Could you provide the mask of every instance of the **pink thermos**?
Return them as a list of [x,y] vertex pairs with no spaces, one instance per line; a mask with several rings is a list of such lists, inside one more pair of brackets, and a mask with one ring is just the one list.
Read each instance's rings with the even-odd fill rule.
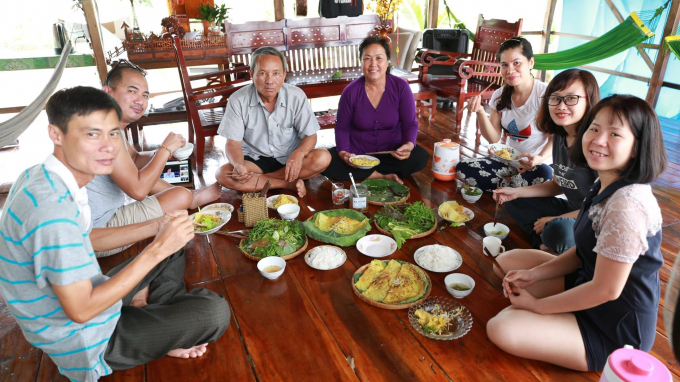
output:
[[663,363],[653,356],[643,351],[634,349],[632,346],[626,345],[625,347],[615,351],[609,356],[599,382],[671,382],[672,378],[671,373]]

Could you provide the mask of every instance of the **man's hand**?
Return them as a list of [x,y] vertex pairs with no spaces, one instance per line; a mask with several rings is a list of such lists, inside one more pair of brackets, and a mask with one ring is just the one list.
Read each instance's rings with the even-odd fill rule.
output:
[[409,158],[411,153],[414,148],[414,144],[411,142],[407,142],[401,146],[394,152],[391,155],[396,158],[400,160],[404,160]]
[[167,214],[170,221],[163,226],[154,240],[154,244],[157,244],[158,252],[162,257],[161,259],[168,257],[182,248],[194,237],[194,231],[193,224],[186,210],[178,210]]
[[295,150],[291,155],[286,163],[284,179],[289,182],[292,182],[298,179],[299,174],[304,160],[305,155],[302,151]]
[[339,151],[341,152],[338,152],[339,157],[350,167],[354,168],[358,168],[350,161],[350,158],[355,156],[355,154],[344,151]]
[[233,174],[231,175],[236,181],[240,183],[244,183],[248,181],[253,176],[252,172],[249,172],[247,168],[244,164],[239,164],[234,166],[233,170]]
[[166,147],[172,151],[173,153],[178,149],[186,144],[186,141],[182,135],[170,132],[161,145]]

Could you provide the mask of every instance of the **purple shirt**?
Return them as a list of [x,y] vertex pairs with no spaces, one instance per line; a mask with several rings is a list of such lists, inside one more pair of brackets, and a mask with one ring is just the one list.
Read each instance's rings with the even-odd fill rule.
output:
[[346,87],[342,93],[339,104],[335,134],[337,152],[344,151],[356,154],[361,154],[370,152],[394,150],[408,142],[415,144],[418,131],[418,122],[416,118],[415,102],[412,91],[406,81],[393,75],[386,75],[386,87],[377,109],[373,107],[365,91],[365,77],[363,76],[355,80]]

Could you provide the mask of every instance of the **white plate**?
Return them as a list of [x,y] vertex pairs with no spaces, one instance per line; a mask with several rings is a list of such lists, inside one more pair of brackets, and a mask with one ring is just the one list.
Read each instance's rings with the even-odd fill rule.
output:
[[[267,207],[270,208],[274,209],[275,199],[282,195],[274,195],[267,198]],[[295,202],[294,204],[299,204],[298,199],[295,197],[291,195],[285,195],[292,199],[296,201]]]
[[201,212],[205,211],[209,211],[218,210],[225,211],[233,214],[234,208],[231,204],[227,203],[214,203],[202,208],[201,207]]
[[[429,271],[433,272],[442,273],[449,272],[453,271],[457,269],[462,265],[463,261],[461,255],[455,250],[449,247],[436,244],[422,247],[415,251],[414,255],[414,259],[417,264],[421,267]],[[423,250],[429,247],[438,247],[447,248],[453,251],[456,257],[456,265],[449,269],[442,270],[436,271],[424,265],[420,260],[420,256]]]
[[397,250],[397,245],[395,240],[388,236],[376,234],[365,236],[358,240],[356,244],[357,249],[363,254],[370,257],[379,258],[389,256]]
[[[341,248],[334,246],[327,245],[324,245],[313,248],[306,253],[304,258],[306,263],[311,267],[318,270],[330,270],[335,269],[341,266],[346,262],[347,256],[345,252]],[[342,260],[337,264],[332,266],[332,267],[327,269],[319,268],[311,264],[310,256],[318,250],[324,247],[330,248],[342,254]]]
[[[350,162],[360,169],[370,169],[380,164],[380,160],[378,158],[368,155],[357,155],[355,156],[350,158]],[[364,158],[377,161],[379,162],[375,165],[371,166],[361,166],[354,163],[352,159],[354,159],[355,158]]]
[[[516,168],[520,168],[519,160],[517,159],[521,153],[517,150],[511,147],[504,144],[497,143],[489,145],[489,152],[493,154],[493,159],[494,159],[508,165],[512,166]],[[506,159],[494,153],[499,150],[503,150],[504,149],[508,149],[513,159],[511,160]]]
[[201,232],[202,231],[196,231],[196,229],[201,227],[194,227],[195,231],[193,232],[196,234],[203,235],[207,235],[216,232],[221,228],[229,221],[231,217],[231,213],[221,210],[211,210],[207,211],[203,211],[190,215],[192,222],[194,217],[198,213],[205,214],[209,214],[218,216],[223,221],[219,225],[214,228],[210,230]]
[[[468,220],[466,220],[463,222],[461,223],[465,223],[470,221],[474,218],[474,214],[473,211],[465,207],[463,207],[464,211],[463,212],[468,218]],[[453,220],[450,220],[441,215],[439,207],[437,211],[439,216],[443,219],[450,222],[453,222]],[[444,204],[443,202],[442,205]]]

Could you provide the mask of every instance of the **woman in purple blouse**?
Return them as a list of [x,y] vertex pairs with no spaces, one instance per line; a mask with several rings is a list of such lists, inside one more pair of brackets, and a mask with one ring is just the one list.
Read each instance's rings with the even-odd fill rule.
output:
[[[334,180],[349,180],[349,172],[357,180],[381,178],[393,180],[402,183],[401,179],[426,167],[429,156],[426,150],[415,143],[418,131],[414,98],[411,89],[405,80],[389,74],[390,58],[389,46],[386,40],[378,36],[365,38],[359,47],[360,57],[362,61],[363,76],[355,80],[344,89],[340,99],[335,132],[336,148],[329,150],[332,156],[331,164],[323,174]],[[374,155],[380,160],[380,164],[372,169],[364,170],[356,168],[349,160],[352,156],[378,151],[395,151],[391,154]]]

